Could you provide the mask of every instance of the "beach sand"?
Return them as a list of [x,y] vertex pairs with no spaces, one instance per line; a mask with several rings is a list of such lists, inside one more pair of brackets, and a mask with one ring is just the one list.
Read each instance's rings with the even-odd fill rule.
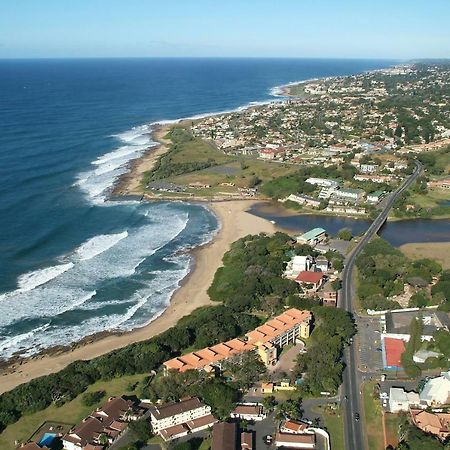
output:
[[271,233],[275,231],[275,226],[270,222],[252,215],[245,211],[256,202],[252,200],[211,202],[207,205],[216,214],[220,221],[221,227],[217,234],[211,242],[193,251],[194,265],[191,272],[183,281],[180,288],[175,292],[167,309],[156,319],[146,326],[127,333],[113,334],[83,345],[76,346],[68,351],[54,355],[43,355],[14,364],[0,373],[0,394],[34,378],[56,372],[62,369],[72,362],[78,360],[88,360],[135,342],[146,340],[164,331],[177,323],[180,318],[191,313],[196,308],[207,305],[216,304],[210,301],[207,292],[216,271],[222,264],[222,258],[232,242],[248,234],[257,234],[261,232]]

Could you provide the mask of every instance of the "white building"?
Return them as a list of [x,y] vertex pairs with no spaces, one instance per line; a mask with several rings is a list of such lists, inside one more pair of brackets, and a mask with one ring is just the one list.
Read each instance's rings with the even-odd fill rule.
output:
[[303,449],[316,449],[316,439],[315,434],[299,434],[285,433],[277,432],[275,439],[275,445],[278,447],[288,448]]
[[239,403],[236,407],[230,414],[230,418],[237,418],[242,420],[253,421],[260,421],[266,418],[268,416],[264,412],[262,405],[258,403]]
[[326,188],[334,187],[335,188],[339,187],[339,183],[337,181],[333,180],[320,178],[316,178],[312,177],[313,178],[307,178],[306,183]]
[[308,271],[312,266],[312,256],[295,255],[287,264],[286,269],[284,274],[286,278],[296,278],[300,272],[304,271]]
[[150,408],[150,416],[152,428],[154,432],[159,434],[166,441],[180,437],[192,432],[203,430],[213,425],[217,420],[211,414],[211,408],[200,401],[197,397],[183,399],[178,402],[172,402],[161,405],[155,405]]
[[363,199],[365,195],[365,194],[364,190],[360,189],[341,189],[338,191],[336,191],[334,195],[338,198],[343,200],[352,201],[358,201]]
[[423,389],[420,394],[420,398],[421,402],[425,403],[429,406],[438,406],[444,404],[450,403],[450,371],[442,372],[440,376],[429,380],[425,385]]
[[402,388],[391,387],[389,395],[389,411],[392,413],[397,413],[403,411],[408,411],[411,406],[419,406],[420,402],[419,394],[415,392],[407,392]]
[[286,198],[282,201],[291,201],[301,205],[305,205],[313,207],[319,207],[321,202],[319,200],[309,196],[301,194],[291,194]]

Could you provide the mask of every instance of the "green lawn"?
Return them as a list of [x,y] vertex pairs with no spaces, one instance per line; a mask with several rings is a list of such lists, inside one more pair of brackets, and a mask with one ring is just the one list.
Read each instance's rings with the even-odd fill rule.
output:
[[330,445],[333,450],[345,450],[344,431],[343,417],[341,411],[337,410],[334,415],[333,415],[328,412],[324,413],[324,423],[327,430],[330,436]]
[[107,381],[101,381],[94,384],[89,387],[86,392],[104,390],[106,394],[99,404],[88,407],[82,404],[81,400],[82,394],[70,402],[58,408],[53,405],[41,411],[24,416],[17,422],[7,427],[0,435],[0,450],[15,450],[14,442],[17,440],[21,442],[28,440],[37,429],[45,422],[49,421],[75,424],[79,422],[98,406],[103,403],[108,397],[122,395],[132,395],[134,392],[127,391],[129,385],[141,381],[146,376],[141,374],[139,375],[128,376]]
[[363,385],[363,398],[365,429],[367,433],[368,445],[369,450],[384,450],[384,446],[383,425],[382,421],[383,419],[381,407],[379,400],[374,398],[373,395],[374,382],[368,382]]

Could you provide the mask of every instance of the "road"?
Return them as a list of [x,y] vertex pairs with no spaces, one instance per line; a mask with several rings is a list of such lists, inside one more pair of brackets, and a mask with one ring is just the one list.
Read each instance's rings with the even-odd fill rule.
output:
[[[344,421],[346,450],[364,450],[366,447],[363,420],[356,421],[354,416],[362,411],[361,404],[361,379],[358,370],[358,349],[356,343],[348,347],[344,353],[344,360],[346,367],[343,377],[342,393],[343,397],[348,399],[343,403],[344,413]],[[354,287],[352,284],[352,273],[356,259],[364,248],[377,233],[387,218],[392,207],[398,196],[404,191],[418,178],[422,171],[423,167],[420,162],[416,161],[416,167],[413,174],[404,180],[397,190],[390,195],[382,210],[353,250],[347,258],[344,269],[342,273],[342,288],[340,294],[340,306],[344,309],[352,313],[354,312],[353,295]]]

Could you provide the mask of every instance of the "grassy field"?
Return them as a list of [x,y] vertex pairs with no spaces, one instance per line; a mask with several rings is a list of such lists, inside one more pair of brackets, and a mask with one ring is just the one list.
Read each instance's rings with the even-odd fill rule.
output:
[[421,194],[413,193],[410,198],[410,202],[422,208],[433,208],[439,206],[444,202],[449,200],[450,195],[448,190],[442,189],[429,189],[426,194]]
[[363,385],[363,398],[365,429],[367,433],[368,445],[369,450],[382,450],[385,448],[384,441],[382,421],[383,419],[380,402],[373,397],[374,382],[368,382]]
[[89,387],[86,392],[104,390],[106,394],[99,404],[88,406],[83,405],[81,401],[82,394],[70,402],[60,407],[52,405],[44,410],[24,416],[17,422],[7,427],[0,435],[0,449],[5,450],[15,450],[14,440],[23,442],[29,439],[32,435],[43,423],[48,421],[57,422],[63,418],[64,423],[75,424],[79,422],[98,406],[106,401],[108,397],[122,395],[131,395],[135,393],[128,390],[130,386],[143,380],[144,375],[140,375],[128,376],[108,381],[101,381],[94,384]]
[[332,450],[345,450],[344,431],[344,427],[342,413],[338,410],[335,415],[328,412],[324,413],[324,423],[327,430],[330,435],[330,442]]
[[441,242],[439,243],[412,243],[403,245],[399,248],[406,256],[412,259],[428,258],[435,260],[441,264],[444,269],[450,269],[450,242]]
[[398,444],[398,429],[400,421],[399,415],[395,414],[386,414],[384,415],[386,434],[386,445],[391,445],[395,448]]
[[[179,127],[178,132],[173,134],[168,133],[166,137],[172,140],[170,151],[160,157],[160,164],[152,171],[145,174],[143,182],[144,187],[152,179],[162,180],[180,185],[187,186],[192,183],[199,183],[212,186],[208,188],[188,188],[185,193],[178,195],[183,198],[191,194],[201,196],[210,196],[238,194],[238,188],[252,187],[256,180],[266,181],[296,170],[296,166],[285,164],[262,161],[253,156],[227,155],[210,143],[204,140],[192,137],[189,131]],[[234,186],[223,186],[225,182]]]

